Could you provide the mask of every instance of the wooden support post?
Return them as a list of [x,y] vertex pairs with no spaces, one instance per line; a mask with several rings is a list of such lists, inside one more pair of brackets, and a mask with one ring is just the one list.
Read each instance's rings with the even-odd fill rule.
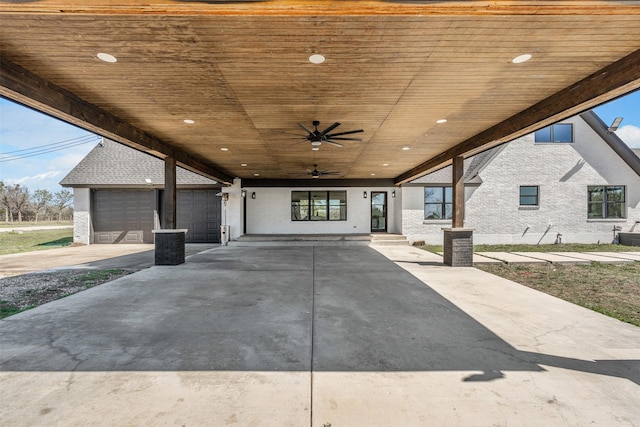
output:
[[164,189],[163,212],[163,229],[176,229],[177,220],[176,207],[177,202],[176,191],[176,159],[171,157],[165,157],[165,180]]
[[464,207],[465,203],[464,190],[464,156],[457,156],[453,158],[452,177],[453,202],[452,223],[452,228],[464,228]]
[[464,187],[464,156],[456,156],[453,158],[452,175],[453,205],[452,214],[452,228],[447,228],[443,229],[444,234],[443,238],[444,264],[455,267],[469,267],[473,266],[473,229],[464,229],[464,208],[465,204]]

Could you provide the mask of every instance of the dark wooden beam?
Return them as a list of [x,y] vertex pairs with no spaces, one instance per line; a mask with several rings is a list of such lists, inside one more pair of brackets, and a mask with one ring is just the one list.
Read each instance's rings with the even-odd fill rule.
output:
[[278,187],[282,188],[297,187],[322,187],[326,188],[335,187],[366,187],[370,188],[389,187],[394,187],[394,179],[323,179],[325,178],[316,179],[306,178],[308,179],[242,179],[242,188],[259,187]]
[[453,201],[452,224],[452,228],[464,228],[464,210],[465,206],[464,189],[464,156],[457,156],[453,159],[452,176],[452,183]]
[[464,141],[417,166],[395,178],[395,184],[399,185],[415,179],[450,163],[454,157],[463,155],[467,157],[503,143],[507,142],[564,119],[576,115],[601,104],[640,88],[640,49],[627,56],[511,117]]
[[224,184],[231,184],[233,180],[227,173],[201,161],[189,154],[176,148],[153,136],[148,134],[88,102],[9,61],[4,58],[0,58],[0,95],[69,123],[118,142],[146,152],[159,158],[170,157],[175,159],[180,166]]
[[175,159],[166,156],[164,165],[165,167],[164,195],[163,200],[163,229],[176,229],[177,219],[177,193],[176,188],[177,172]]

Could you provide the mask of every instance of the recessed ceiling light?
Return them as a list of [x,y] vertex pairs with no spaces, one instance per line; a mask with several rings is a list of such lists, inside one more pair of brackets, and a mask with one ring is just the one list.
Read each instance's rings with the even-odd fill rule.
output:
[[241,167],[245,167],[248,165],[246,163],[242,163],[241,166]]
[[447,122],[447,119],[440,119],[435,122],[438,124],[442,124]]
[[187,124],[194,124],[195,122],[194,120],[190,119],[184,119],[183,122]]
[[117,62],[117,58],[114,56],[107,53],[102,53],[102,52],[97,54],[97,57],[104,62],[113,63]]
[[407,151],[410,150],[410,147],[406,146],[402,148],[403,151]]
[[529,54],[524,54],[514,58],[512,61],[515,64],[519,64],[527,61],[531,59],[533,55]]
[[387,163],[382,164],[383,167],[386,167],[390,165]]
[[311,54],[313,55],[309,56],[309,61],[314,64],[320,64],[324,62],[325,62],[325,58],[323,55],[319,54]]
[[221,151],[229,151],[229,149],[225,147],[220,148]]
[[254,173],[255,178],[256,177],[260,176],[260,174],[258,173]]
[[312,151],[319,151],[319,147],[315,146],[313,148],[312,146]]

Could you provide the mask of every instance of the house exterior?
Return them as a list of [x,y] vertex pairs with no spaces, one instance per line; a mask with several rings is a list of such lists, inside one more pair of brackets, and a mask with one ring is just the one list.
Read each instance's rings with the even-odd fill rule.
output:
[[[581,243],[611,243],[618,231],[640,231],[640,176],[639,159],[615,134],[606,132],[607,127],[593,112],[588,112],[510,142],[476,156],[465,164],[465,226],[474,229],[474,244],[519,243],[530,244],[564,242]],[[451,189],[451,172],[449,167],[403,185],[402,232],[411,242],[424,241],[429,244],[442,244],[442,228],[451,227],[451,221],[433,213],[441,201],[432,194],[442,188]]]
[[[164,164],[163,160],[106,139],[99,144],[60,182],[61,186],[74,188],[74,242],[83,244],[104,243],[154,243],[152,230],[161,228],[160,214],[164,192]],[[220,241],[221,209],[221,198],[215,195],[220,192],[220,185],[214,181],[182,168],[177,168],[177,227],[187,229],[186,242],[199,243]]]
[[[465,160],[465,226],[474,230],[473,239],[476,244],[515,243],[531,244],[564,242],[601,243],[614,241],[618,232],[640,231],[640,160],[593,112],[587,112],[484,152]],[[246,235],[351,235],[378,233],[403,234],[410,242],[423,241],[429,244],[443,244],[443,228],[451,228],[451,167],[446,167],[397,188],[391,180],[346,180],[309,177],[297,180],[234,180],[233,185],[222,188],[215,182],[183,169],[177,171],[178,205],[178,228],[187,228],[187,242],[220,242],[220,225],[228,226],[230,240]],[[75,190],[75,241],[85,243],[153,242],[151,230],[161,228],[159,211],[163,194],[164,172],[163,161],[111,141],[103,141],[60,183]],[[226,193],[223,204],[218,192]]]

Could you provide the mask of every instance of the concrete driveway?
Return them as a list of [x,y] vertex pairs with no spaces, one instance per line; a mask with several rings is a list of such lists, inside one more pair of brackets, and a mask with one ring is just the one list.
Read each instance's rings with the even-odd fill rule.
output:
[[0,355],[2,406],[0,417],[7,425],[142,425],[341,426],[493,426],[640,425],[640,328],[623,323],[472,268],[444,268],[440,257],[409,247],[318,246],[298,247],[227,247],[214,248],[188,257],[185,264],[174,267],[156,266],[0,321]]

